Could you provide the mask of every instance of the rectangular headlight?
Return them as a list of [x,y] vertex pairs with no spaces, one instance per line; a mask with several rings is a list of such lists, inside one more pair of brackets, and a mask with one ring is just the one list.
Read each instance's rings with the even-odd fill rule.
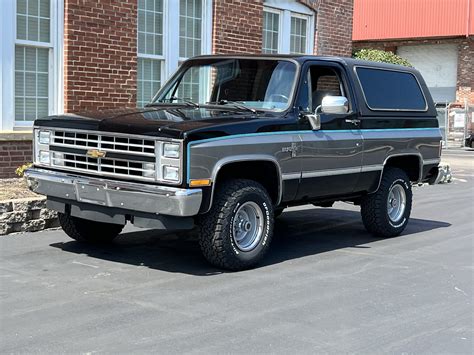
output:
[[50,144],[51,131],[46,131],[40,130],[38,136],[39,144]]
[[180,146],[179,144],[169,143],[164,143],[163,148],[163,156],[167,158],[179,158],[180,156]]
[[50,163],[50,152],[48,151],[40,151],[39,154],[39,163],[47,165],[51,164]]
[[179,181],[179,169],[178,167],[168,166],[164,166],[163,169],[163,179],[173,181]]

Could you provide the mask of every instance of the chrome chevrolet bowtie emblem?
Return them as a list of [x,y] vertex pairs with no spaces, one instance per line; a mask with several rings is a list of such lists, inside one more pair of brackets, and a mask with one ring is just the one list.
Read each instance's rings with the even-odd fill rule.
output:
[[89,149],[86,154],[88,157],[95,158],[102,158],[106,156],[106,152],[105,151],[101,151],[96,149]]
[[291,156],[295,158],[298,150],[298,147],[296,143],[292,143],[291,146],[282,148],[282,152],[291,152]]

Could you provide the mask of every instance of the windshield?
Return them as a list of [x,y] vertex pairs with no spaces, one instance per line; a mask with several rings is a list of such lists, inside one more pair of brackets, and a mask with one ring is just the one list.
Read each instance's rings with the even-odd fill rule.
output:
[[293,87],[296,79],[297,68],[295,62],[273,59],[242,59],[213,58],[209,59],[199,59],[186,62],[170,82],[168,82],[158,94],[152,104],[163,103],[186,104],[194,106],[198,106],[215,104],[220,105],[231,105],[235,108],[246,110],[264,110],[283,111],[288,107],[292,98]]

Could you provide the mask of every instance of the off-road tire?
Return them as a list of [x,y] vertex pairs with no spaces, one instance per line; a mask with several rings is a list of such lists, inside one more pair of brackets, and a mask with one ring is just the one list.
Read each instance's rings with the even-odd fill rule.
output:
[[120,233],[124,226],[122,225],[105,223],[93,221],[71,216],[67,214],[58,213],[59,222],[64,232],[71,238],[79,242],[100,244],[112,242]]
[[[402,233],[408,223],[412,206],[412,197],[413,197],[410,180],[407,175],[403,170],[396,168],[388,168],[384,171],[379,188],[376,192],[363,197],[361,201],[361,212],[363,223],[366,229],[375,236],[385,238],[394,237]],[[395,223],[389,218],[387,207],[388,196],[391,189],[396,184],[401,185],[405,192],[406,198],[406,206],[401,220]]]
[[[271,200],[267,192],[263,186],[255,181],[243,179],[233,179],[225,182],[217,188],[213,204],[209,212],[199,217],[197,221],[200,247],[205,258],[214,266],[225,269],[235,271],[247,269],[253,266],[260,261],[267,251],[269,247],[273,233],[274,219],[274,214]],[[243,204],[248,201],[256,203],[261,209],[263,213],[264,222],[263,233],[259,243],[251,251],[244,251],[240,250],[235,241],[233,235],[233,223],[234,217],[239,207]]]

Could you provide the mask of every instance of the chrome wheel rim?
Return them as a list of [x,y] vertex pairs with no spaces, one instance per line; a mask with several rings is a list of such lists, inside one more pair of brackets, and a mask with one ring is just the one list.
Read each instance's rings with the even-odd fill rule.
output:
[[387,204],[387,210],[389,218],[393,222],[397,222],[401,220],[404,214],[406,206],[406,194],[404,188],[400,184],[396,184],[391,187],[388,195]]
[[233,227],[233,238],[236,245],[241,251],[249,251],[255,248],[259,243],[263,235],[264,227],[264,215],[262,210],[259,205],[254,202],[249,201],[242,204],[235,213],[232,229]]

